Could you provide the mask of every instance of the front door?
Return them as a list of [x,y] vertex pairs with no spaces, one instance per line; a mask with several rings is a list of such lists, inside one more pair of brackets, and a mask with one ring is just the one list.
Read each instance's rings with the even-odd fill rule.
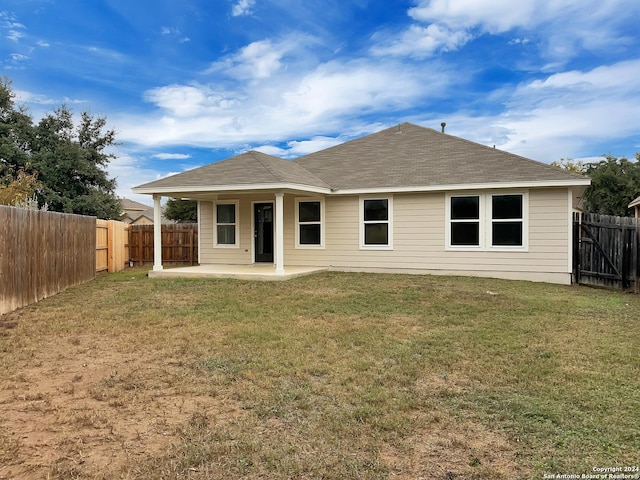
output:
[[254,238],[255,262],[264,262],[273,263],[274,258],[273,239],[274,241],[273,226],[274,210],[273,203],[256,203],[254,206]]

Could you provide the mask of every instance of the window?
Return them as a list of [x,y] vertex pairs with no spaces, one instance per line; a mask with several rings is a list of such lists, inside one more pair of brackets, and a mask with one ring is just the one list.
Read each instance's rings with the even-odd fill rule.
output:
[[217,203],[215,211],[215,246],[232,247],[238,247],[238,227],[237,216],[238,202],[229,202],[227,203]]
[[460,197],[451,197],[451,243],[452,246],[480,246],[480,196],[462,196]]
[[446,214],[447,225],[446,242],[447,248],[458,250],[524,250],[528,249],[527,226],[528,195],[524,193],[516,194],[447,195]]
[[386,198],[361,198],[361,232],[360,236],[361,240],[361,248],[378,249],[392,249],[392,212],[393,210],[392,197]]
[[492,226],[491,228],[492,236],[491,246],[523,246],[523,214],[522,195],[492,195]]
[[296,247],[321,247],[324,243],[323,239],[324,235],[323,228],[323,200],[318,200],[296,199],[296,221],[297,225],[296,236]]

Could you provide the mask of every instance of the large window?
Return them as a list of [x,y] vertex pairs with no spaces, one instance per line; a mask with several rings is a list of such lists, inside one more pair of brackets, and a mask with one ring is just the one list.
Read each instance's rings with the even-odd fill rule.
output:
[[447,247],[452,249],[465,250],[527,250],[527,237],[526,233],[527,217],[527,194],[516,194],[447,195]]
[[323,200],[319,200],[296,199],[296,222],[297,226],[296,235],[296,247],[321,247],[324,243],[323,239],[324,235],[323,228]]
[[452,246],[480,246],[480,196],[461,196],[459,197],[451,197],[451,212],[450,216],[451,242]]
[[215,242],[216,246],[231,247],[238,247],[238,223],[237,218],[238,202],[223,202],[215,204]]
[[361,218],[361,248],[376,249],[391,249],[393,232],[392,226],[393,204],[393,197],[385,198],[361,198],[360,204]]
[[491,246],[523,246],[523,199],[522,195],[492,195],[492,209]]

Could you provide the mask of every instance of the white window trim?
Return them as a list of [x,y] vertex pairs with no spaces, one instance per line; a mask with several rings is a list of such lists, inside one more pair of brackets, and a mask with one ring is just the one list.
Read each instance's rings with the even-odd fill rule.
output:
[[[299,197],[295,199],[295,249],[325,249],[325,203],[323,197]],[[300,234],[299,207],[299,203],[306,203],[309,202],[320,202],[320,244],[316,245],[308,244],[300,244]],[[307,224],[316,224],[319,222],[303,222],[302,225]]]
[[[213,215],[214,219],[214,226],[213,230],[214,246],[216,248],[240,248],[239,239],[239,200],[220,200],[215,202],[214,203]],[[232,225],[230,224],[219,224],[217,221],[217,205],[228,205],[230,204],[235,205],[235,244],[219,244],[218,242],[217,229],[218,225]]]
[[[359,198],[359,236],[360,250],[393,250],[393,214],[394,210],[393,205],[393,195],[361,195]],[[388,223],[388,245],[365,245],[365,223]],[[385,221],[364,221],[364,200],[387,200],[388,204],[388,219]]]
[[[477,193],[467,193],[465,194],[447,194],[445,206],[446,224],[445,232],[447,249],[459,251],[480,251],[484,249],[484,239],[486,235],[485,231],[486,227],[485,222],[483,220],[483,212],[485,209],[485,195]],[[467,220],[454,220],[454,223],[472,223],[479,222],[479,245],[451,245],[451,197],[479,197],[479,217],[477,220],[473,219]]]
[[[512,252],[529,252],[529,196],[528,191],[493,191],[495,192],[473,193],[447,193],[445,196],[445,250],[452,251],[479,251]],[[492,196],[522,195],[522,245],[514,246],[492,246]],[[458,246],[451,244],[451,197],[479,197],[480,222],[479,235],[479,245],[475,246],[463,245]],[[509,219],[501,219],[497,222],[503,222],[510,221]],[[513,219],[513,221],[521,219]]]

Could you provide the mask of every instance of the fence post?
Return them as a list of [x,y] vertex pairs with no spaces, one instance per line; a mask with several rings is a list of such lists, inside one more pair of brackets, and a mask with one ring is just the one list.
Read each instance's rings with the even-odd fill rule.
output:
[[640,293],[640,221],[637,216],[635,219],[635,226],[634,249],[635,260],[634,264],[635,266],[634,279],[634,290],[636,294]]
[[190,265],[194,264],[193,260],[194,258],[194,232],[192,228],[190,228],[189,231],[189,257]]
[[581,250],[580,239],[580,225],[581,213],[575,212],[573,216],[573,260],[574,280],[575,284],[580,285],[580,267],[581,269],[580,261],[581,255],[580,248]]
[[107,266],[108,266],[107,270],[110,274],[115,271],[114,264],[115,244],[114,237],[115,232],[114,231],[114,225],[113,221],[107,221],[107,243],[108,253]]
[[628,263],[632,257],[628,257],[631,249],[631,244],[627,242],[627,235],[628,229],[623,226],[621,228],[621,250],[622,248],[621,257],[621,278],[622,288],[626,289],[630,287],[630,282],[628,277],[627,272],[630,266]]

